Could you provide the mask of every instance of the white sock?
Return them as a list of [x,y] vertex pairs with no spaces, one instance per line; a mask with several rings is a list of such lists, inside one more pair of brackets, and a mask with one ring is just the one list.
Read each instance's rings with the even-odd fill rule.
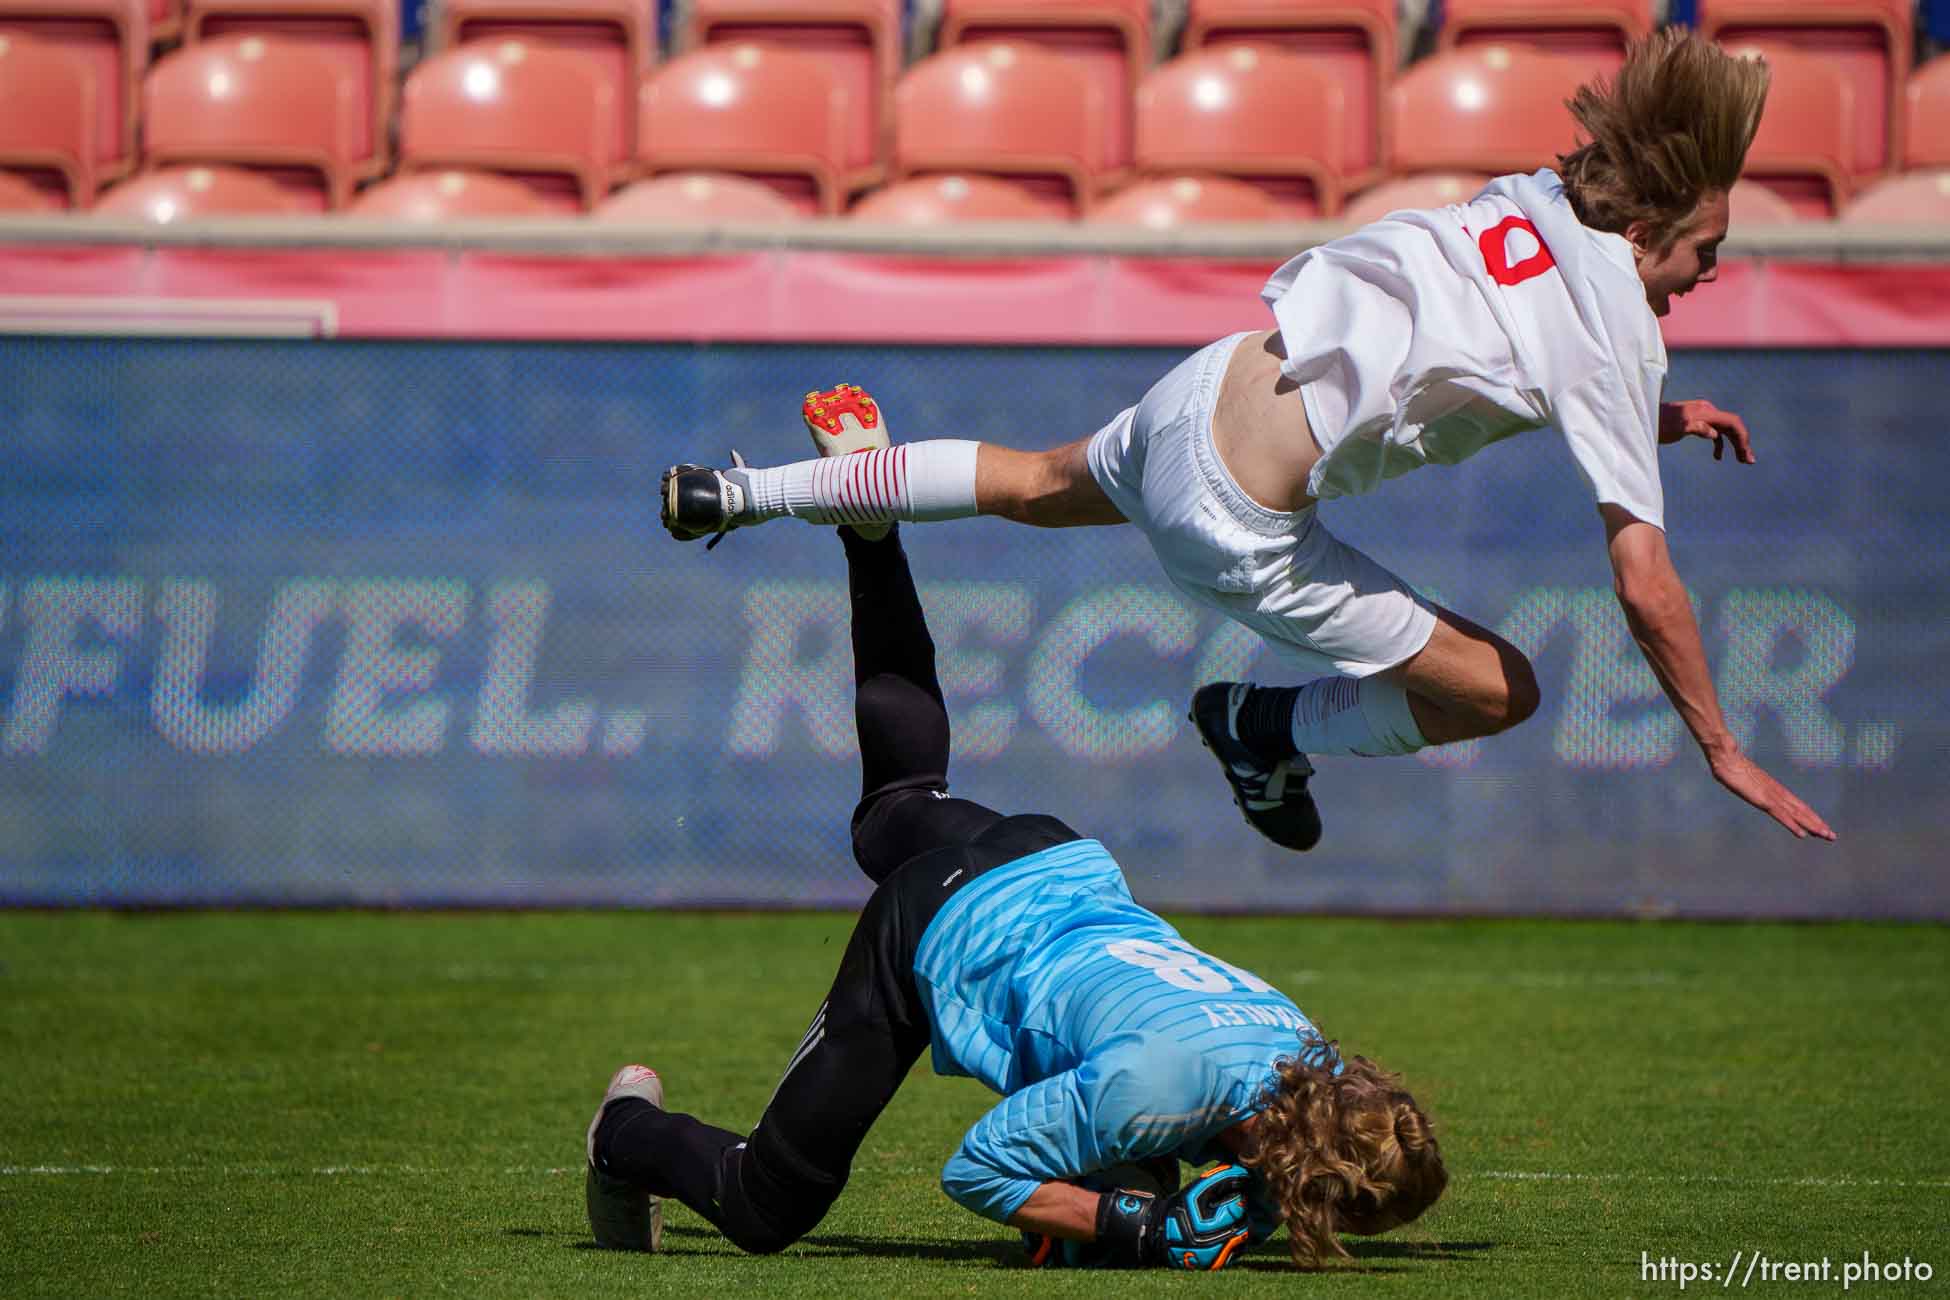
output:
[[1413,718],[1405,689],[1395,680],[1373,676],[1360,679],[1337,677],[1317,679],[1302,686],[1295,705],[1291,730],[1296,748],[1303,754],[1380,756],[1412,753],[1428,745]]
[[747,486],[747,511],[751,523],[789,515],[816,524],[869,524],[902,521],[926,522],[975,516],[976,440],[941,439],[899,444],[886,449],[793,463],[778,468],[741,470]]

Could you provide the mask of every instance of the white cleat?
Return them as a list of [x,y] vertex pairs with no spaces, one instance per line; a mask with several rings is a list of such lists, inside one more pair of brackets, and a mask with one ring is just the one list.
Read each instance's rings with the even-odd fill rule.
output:
[[[827,458],[885,449],[891,445],[884,414],[873,398],[857,385],[841,384],[829,390],[808,393],[802,407],[802,414],[811,437],[821,456]],[[892,524],[856,524],[851,526],[865,540],[879,540],[887,535]]]
[[587,1213],[594,1239],[601,1248],[653,1252],[661,1249],[662,1227],[661,1202],[642,1188],[597,1169],[594,1148],[597,1130],[607,1105],[623,1097],[635,1097],[662,1109],[663,1089],[659,1076],[646,1066],[633,1064],[622,1067],[612,1078],[597,1111],[588,1128],[586,1144],[587,1173],[585,1182]]

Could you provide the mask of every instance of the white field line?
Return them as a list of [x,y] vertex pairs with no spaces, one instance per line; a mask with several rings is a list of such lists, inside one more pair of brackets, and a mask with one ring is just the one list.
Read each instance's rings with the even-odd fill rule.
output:
[[[0,1165],[0,1176],[178,1176],[375,1178],[398,1177],[449,1177],[487,1171],[510,1177],[552,1177],[582,1173],[582,1166],[546,1167],[513,1167],[481,1171],[447,1167],[332,1165],[305,1168],[281,1166],[123,1166],[101,1165]],[[1603,1183],[1631,1183],[1661,1185],[1717,1185],[1741,1187],[1780,1187],[1950,1189],[1950,1179],[1920,1180],[1815,1176],[1790,1176],[1759,1178],[1705,1175],[1666,1175],[1647,1173],[1485,1170],[1459,1171],[1453,1176],[1464,1181]]]

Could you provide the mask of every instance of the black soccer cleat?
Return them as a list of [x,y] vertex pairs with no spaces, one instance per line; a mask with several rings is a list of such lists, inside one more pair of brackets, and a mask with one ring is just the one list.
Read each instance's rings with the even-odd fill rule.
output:
[[[742,474],[691,464],[679,464],[665,470],[660,484],[661,522],[672,537],[683,542],[709,536],[708,549],[717,544],[724,534],[740,524],[739,516],[748,512],[749,500]],[[744,459],[734,450],[731,454],[736,471],[746,468]]]
[[1306,786],[1314,770],[1303,754],[1269,764],[1238,739],[1236,718],[1251,688],[1249,683],[1219,682],[1200,687],[1193,697],[1189,717],[1206,748],[1219,760],[1238,805],[1249,825],[1280,846],[1302,852],[1312,849],[1321,838],[1322,826],[1318,809]]

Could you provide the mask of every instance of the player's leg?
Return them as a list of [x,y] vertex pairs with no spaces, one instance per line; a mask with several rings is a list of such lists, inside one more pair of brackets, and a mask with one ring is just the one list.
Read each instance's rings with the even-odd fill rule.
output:
[[751,1253],[772,1253],[792,1244],[819,1223],[846,1184],[857,1149],[929,1041],[929,1027],[912,976],[913,953],[932,910],[917,910],[898,879],[878,889],[857,924],[829,994],[814,1017],[756,1127],[741,1135],[631,1095],[607,1103],[592,1130],[591,1161],[600,1176],[659,1197],[674,1197],[718,1227],[734,1244]]

